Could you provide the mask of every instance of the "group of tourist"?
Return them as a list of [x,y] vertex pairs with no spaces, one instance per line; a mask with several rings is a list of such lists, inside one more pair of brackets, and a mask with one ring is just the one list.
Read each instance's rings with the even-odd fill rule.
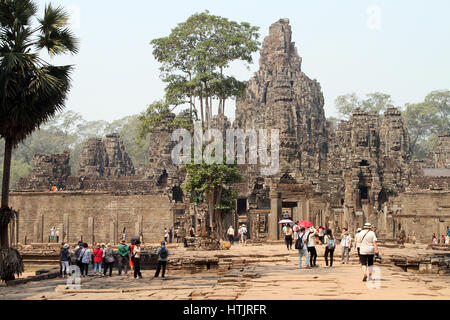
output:
[[[142,279],[141,266],[141,240],[132,240],[130,245],[127,245],[125,239],[121,240],[116,252],[109,243],[105,245],[105,243],[97,243],[95,249],[91,250],[86,242],[79,241],[74,251],[70,247],[69,243],[63,243],[61,248],[60,259],[60,274],[62,278],[70,275],[70,265],[73,264],[79,268],[81,276],[84,277],[88,276],[89,264],[93,264],[93,271],[95,276],[112,276],[113,265],[117,264],[118,270],[118,276],[122,275],[122,270],[126,276],[129,270],[132,266],[134,273],[134,278]],[[166,246],[166,242],[162,241],[160,247],[156,250],[157,260],[157,269],[154,278],[158,278],[162,267],[162,278],[165,278],[166,267],[169,255],[169,251]]]
[[[305,256],[305,268],[313,268],[317,267],[316,261],[317,253],[315,246],[317,242],[326,246],[324,256],[326,267],[333,267],[333,258],[336,245],[331,229],[322,228],[324,233],[320,232],[321,227],[317,228],[312,227],[308,228],[302,227],[296,224],[292,227],[288,225],[282,228],[285,235],[285,240],[288,250],[292,250],[292,236],[295,241],[295,247],[298,251],[299,263],[297,268],[302,268],[302,261]],[[356,233],[354,239],[359,259],[363,272],[363,281],[372,280],[374,257],[379,255],[376,236],[370,223],[366,223],[363,230],[359,227]],[[348,264],[350,260],[350,253],[353,246],[353,242],[347,228],[344,228],[341,235],[340,245],[341,247],[341,264]]]
[[[240,244],[245,246],[246,245],[247,233],[248,231],[245,225],[243,224],[242,224],[239,229],[238,232],[238,239]],[[228,241],[229,239],[230,244],[234,244],[235,238],[235,231],[231,224],[227,231]]]
[[438,243],[445,244],[450,244],[450,228],[448,225],[447,228],[446,234],[441,236],[441,239],[439,239],[437,238],[435,233],[433,233],[432,238],[432,244],[440,244]]

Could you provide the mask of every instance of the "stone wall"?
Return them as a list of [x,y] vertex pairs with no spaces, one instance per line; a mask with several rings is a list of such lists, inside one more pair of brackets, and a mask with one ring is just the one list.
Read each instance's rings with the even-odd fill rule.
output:
[[131,236],[138,236],[142,232],[144,242],[158,242],[163,240],[164,227],[173,226],[173,204],[166,195],[136,195],[118,196],[107,193],[83,191],[85,192],[12,192],[10,198],[10,202],[13,208],[19,211],[19,243],[24,243],[27,236],[27,243],[38,242],[47,242],[51,227],[55,226],[61,230],[61,242],[63,238],[63,231],[66,235],[66,241],[75,242],[81,239],[90,244],[94,242],[110,242],[116,245],[122,236],[123,227],[126,227],[128,240]]
[[388,221],[386,228],[392,232],[393,237],[396,237],[401,230],[405,230],[407,236],[410,240],[414,235],[419,243],[431,243],[433,232],[437,237],[441,238],[441,236],[446,234],[446,227],[450,225],[450,190],[422,190],[420,191],[411,191],[405,192],[390,201],[387,214],[392,217],[392,221]]

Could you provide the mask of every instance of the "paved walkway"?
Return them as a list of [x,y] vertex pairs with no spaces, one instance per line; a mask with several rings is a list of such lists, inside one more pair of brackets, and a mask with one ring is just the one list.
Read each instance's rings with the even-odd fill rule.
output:
[[[336,256],[333,268],[326,268],[323,256],[324,246],[318,246],[318,268],[297,269],[298,260],[296,251],[288,251],[284,245],[250,246],[245,247],[235,246],[230,250],[213,252],[187,251],[183,248],[173,250],[174,256],[204,257],[218,255],[231,256],[234,262],[232,269],[219,275],[214,269],[193,274],[188,272],[168,270],[167,280],[152,279],[154,271],[143,271],[144,279],[134,280],[131,275],[101,278],[97,277],[82,278],[81,290],[67,290],[64,278],[24,284],[13,287],[0,287],[0,299],[87,299],[91,300],[134,299],[170,300],[174,299],[211,300],[225,299],[229,300],[268,299],[294,300],[299,299],[394,299],[450,299],[450,277],[446,276],[414,274],[389,265],[376,265],[375,281],[362,283],[362,273],[354,251],[350,264],[342,265]],[[401,249],[381,248],[381,254],[394,253]],[[340,250],[339,245],[335,252],[338,257]]]

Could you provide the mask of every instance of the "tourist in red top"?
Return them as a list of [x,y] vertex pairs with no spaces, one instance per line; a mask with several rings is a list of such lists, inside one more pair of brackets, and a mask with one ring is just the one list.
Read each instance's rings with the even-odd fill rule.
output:
[[98,269],[98,275],[99,275],[103,276],[102,269],[103,255],[103,251],[99,243],[97,243],[96,248],[94,251],[94,274],[97,275],[97,267]]

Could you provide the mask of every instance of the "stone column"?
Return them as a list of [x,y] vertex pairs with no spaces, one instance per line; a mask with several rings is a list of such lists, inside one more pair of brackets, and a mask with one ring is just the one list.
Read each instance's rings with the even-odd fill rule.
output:
[[92,217],[88,217],[88,224],[87,237],[86,242],[89,241],[90,241],[93,247],[95,245],[95,241],[94,224],[94,218]]
[[117,237],[115,225],[116,225],[115,221],[112,219],[110,220],[109,233],[110,237],[108,238],[110,239],[109,241],[112,245],[116,245],[116,241]]
[[63,217],[63,228],[61,236],[62,236],[63,241],[70,242],[69,233],[69,214],[67,213],[65,213]]
[[282,206],[281,193],[274,193],[276,194],[271,194],[270,198],[271,206],[271,210],[268,219],[268,238],[271,240],[278,240],[278,218],[280,215],[282,210]]
[[142,231],[142,222],[143,218],[142,215],[138,215],[138,220],[135,224],[135,234],[136,236],[140,236],[140,234]]
[[306,201],[306,215],[305,220],[306,220],[310,221],[311,217],[310,210],[310,201],[308,198]]
[[44,241],[44,237],[43,222],[44,218],[43,215],[39,214],[38,213],[36,224],[35,222],[34,228],[35,242],[38,243],[43,243]]

